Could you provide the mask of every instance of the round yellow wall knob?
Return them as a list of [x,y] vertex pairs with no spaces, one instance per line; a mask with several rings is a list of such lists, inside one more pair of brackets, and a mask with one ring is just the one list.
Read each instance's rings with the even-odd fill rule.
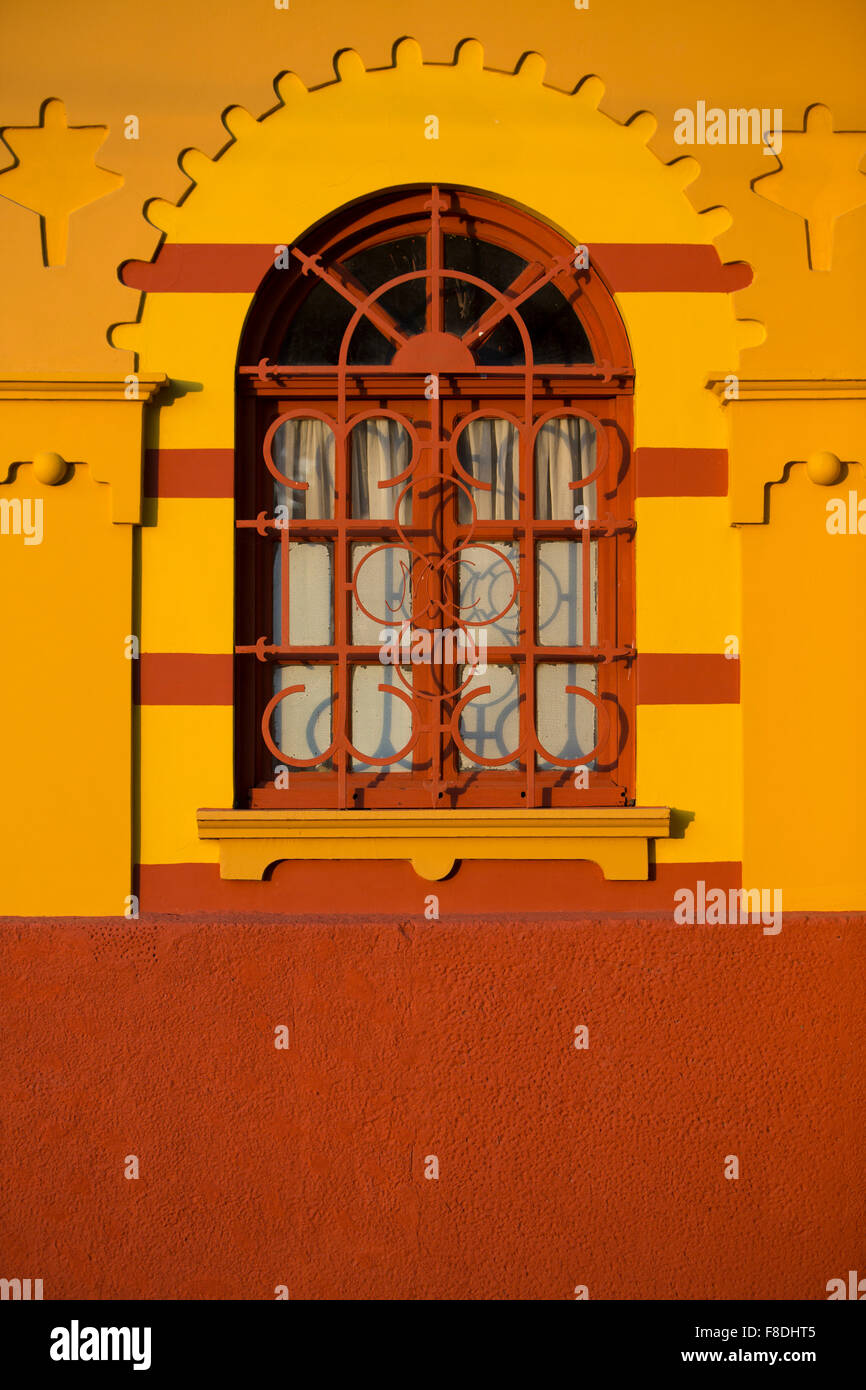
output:
[[33,466],[35,475],[40,482],[47,485],[56,485],[63,479],[67,471],[67,463],[57,452],[40,452],[33,458]]
[[842,470],[842,463],[835,454],[825,451],[820,451],[810,455],[806,462],[807,474],[810,480],[817,485],[831,486],[839,480]]

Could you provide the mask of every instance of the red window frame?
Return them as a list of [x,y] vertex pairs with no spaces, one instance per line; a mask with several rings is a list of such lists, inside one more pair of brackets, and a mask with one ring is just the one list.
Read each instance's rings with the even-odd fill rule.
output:
[[[240,799],[255,807],[316,808],[598,806],[632,803],[634,796],[634,611],[632,421],[633,370],[625,331],[611,295],[594,268],[574,270],[574,248],[557,232],[517,209],[484,195],[436,187],[392,193],[343,212],[291,249],[297,270],[272,270],[253,305],[242,345],[238,382],[236,736],[236,773]],[[350,676],[353,665],[377,663],[380,649],[352,646],[350,625],[355,583],[349,556],[353,541],[373,538],[386,545],[409,541],[427,560],[418,562],[441,605],[437,618],[423,612],[413,570],[413,627],[447,626],[441,613],[454,610],[453,566],[441,562],[471,539],[471,544],[513,540],[519,549],[520,632],[516,647],[489,647],[488,664],[517,664],[520,674],[518,769],[488,766],[481,758],[468,770],[458,756],[460,710],[485,679],[458,690],[453,672],[413,666],[413,690],[397,697],[412,705],[413,769],[352,768]],[[591,541],[598,551],[598,643],[561,649],[537,643],[535,598],[536,546],[541,539],[577,540],[584,556]],[[535,517],[534,438],[544,421],[572,413],[595,421],[599,453],[595,472],[598,518],[577,532],[571,520],[543,521]],[[290,415],[320,415],[334,423],[336,496],[334,518],[277,524],[273,517],[273,462],[269,446],[280,421]],[[272,634],[272,547],[307,537],[334,545],[334,643],[327,648],[291,648],[286,631]],[[456,500],[462,485],[455,441],[462,426],[478,415],[510,416],[520,435],[520,513],[515,520],[458,522]],[[598,668],[598,752],[550,770],[536,766],[535,671],[542,661],[593,663]],[[412,524],[351,518],[349,433],[360,417],[385,414],[407,422],[413,443],[413,457],[394,493],[413,492]],[[334,669],[333,744],[316,767],[299,767],[272,742],[273,663],[326,663]],[[526,266],[505,293],[484,285],[495,301],[459,340],[442,331],[442,292],[449,278],[473,279],[443,268],[443,236],[450,230],[502,246],[522,257]],[[419,233],[427,239],[426,269],[400,279],[423,278],[427,283],[425,332],[408,339],[379,302],[394,280],[369,294],[339,268],[345,258],[378,243]],[[270,363],[310,285],[310,277],[325,280],[355,307],[337,363],[326,367]],[[535,364],[519,305],[545,283],[552,283],[576,309],[592,349],[592,365]],[[527,360],[518,366],[477,366],[470,352],[508,315],[519,325]],[[394,343],[396,360],[387,366],[349,366],[349,345],[354,328],[365,316]],[[576,769],[595,760],[586,786],[575,785]],[[278,766],[289,767],[288,788],[274,782]],[[438,398],[424,395],[431,373],[437,378]]]

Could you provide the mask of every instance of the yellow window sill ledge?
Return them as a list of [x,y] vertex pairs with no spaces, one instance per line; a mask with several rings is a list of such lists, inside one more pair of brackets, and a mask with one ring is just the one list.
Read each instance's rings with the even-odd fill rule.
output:
[[261,880],[270,865],[283,860],[409,859],[418,876],[433,881],[446,877],[457,860],[589,860],[598,864],[608,880],[647,880],[650,840],[670,835],[670,808],[606,808],[406,811],[378,810],[358,811],[201,809],[196,813],[199,839],[218,842],[221,874],[224,879]]

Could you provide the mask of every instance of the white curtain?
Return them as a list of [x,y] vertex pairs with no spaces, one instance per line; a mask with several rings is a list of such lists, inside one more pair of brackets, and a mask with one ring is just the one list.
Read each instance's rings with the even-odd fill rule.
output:
[[[391,758],[404,747],[410,738],[412,718],[408,707],[398,695],[385,694],[377,689],[381,685],[393,687],[405,694],[412,683],[411,669],[402,667],[402,681],[394,666],[370,665],[353,665],[352,670],[352,741],[359,753],[368,757]],[[363,757],[351,759],[354,771],[384,770],[374,764],[367,764]],[[409,770],[412,766],[412,753],[404,758],[390,763],[387,770]]]
[[[543,645],[569,646],[597,643],[597,545],[591,542],[591,631],[583,633],[583,541],[575,532],[574,539],[545,541],[537,553],[538,641]],[[596,432],[586,420],[565,416],[546,422],[536,440],[536,516],[542,520],[573,520],[576,505],[587,506],[590,518],[597,517],[595,483],[582,490],[567,485],[588,476],[596,466]],[[275,504],[287,505],[290,518],[323,519],[334,516],[334,435],[326,422],[310,418],[285,422],[274,439],[274,462],[287,477],[310,484],[306,493],[275,485]],[[518,430],[509,420],[486,418],[470,422],[458,442],[458,456],[468,474],[492,488],[472,490],[479,520],[516,521],[520,515]],[[399,422],[383,417],[362,421],[351,434],[351,511],[356,519],[391,519],[401,487],[379,488],[409,467],[411,439]],[[536,692],[541,737],[550,752],[571,758],[593,747],[596,715],[588,702],[564,695],[564,684],[591,684],[596,675],[592,666],[541,664]],[[296,644],[329,642],[333,601],[333,556],[331,544],[292,541],[290,550],[291,638]],[[356,667],[351,700],[355,746],[370,756],[391,756],[408,738],[408,712],[402,702],[377,690],[377,684],[395,684],[396,672],[385,666]],[[328,743],[330,673],[321,666],[305,666],[275,672],[275,688],[304,680],[308,696],[290,696],[280,707],[278,739],[286,754],[311,757]],[[517,667],[491,666],[485,679],[492,693],[467,707],[464,734],[470,747],[488,756],[502,756],[515,746],[518,702]],[[518,569],[517,545],[500,540],[492,550],[473,545],[460,559],[460,604],[473,604],[462,616],[469,621],[495,615],[508,601],[513,584],[505,556]],[[372,613],[394,616],[381,626],[396,626],[411,617],[410,555],[402,549],[375,555],[361,570],[362,601]],[[520,616],[517,603],[486,633],[490,646],[516,642]],[[377,626],[353,604],[352,640],[365,646],[378,642]],[[280,553],[274,566],[274,634],[280,632]],[[471,505],[461,490],[457,513],[464,524],[471,519]],[[353,545],[353,568],[377,541]],[[402,504],[401,517],[409,520],[409,497]]]
[[[598,734],[598,717],[595,705],[583,696],[566,694],[566,686],[575,686],[598,695],[598,671],[594,665],[586,663],[540,663],[537,668],[536,683],[536,724],[541,745],[554,757],[576,759],[586,756],[596,745]],[[539,755],[538,766],[542,768],[557,768],[556,764]],[[598,764],[593,760],[587,767],[593,771]]]
[[[352,516],[361,519],[387,519],[393,517],[397,499],[405,487],[405,483],[389,487],[378,486],[405,472],[411,458],[411,438],[403,425],[388,417],[366,419],[352,429],[350,440],[352,483]],[[401,507],[401,520],[407,520],[409,497],[408,493]]]
[[[582,696],[566,694],[566,686],[576,686],[597,695],[597,669],[589,664],[539,663],[536,672],[536,725],[541,746],[551,755],[569,760],[581,758],[592,751],[597,741],[597,714],[594,704]],[[461,768],[479,767],[470,754],[491,758],[504,758],[516,748],[519,741],[519,675],[517,666],[491,666],[484,677],[482,684],[490,687],[489,693],[479,696],[465,706],[461,721],[461,735],[469,753],[460,753]],[[542,755],[537,755],[538,768],[560,770],[557,765]],[[470,676],[470,668],[463,668],[463,678]],[[502,766],[515,769],[519,764],[512,762]],[[595,769],[594,759],[587,767]]]
[[[491,418],[473,420],[462,432],[457,443],[458,458],[464,469],[478,482],[491,485],[489,490],[474,487],[471,492],[478,520],[516,520],[519,515],[519,437],[517,429],[509,420]],[[472,518],[472,507],[469,497],[461,486],[459,493],[458,514],[461,522],[468,523]]]
[[[289,520],[329,519],[334,516],[334,477],[335,443],[332,428],[324,421],[312,417],[286,420],[275,433],[272,451],[275,467],[292,481],[309,484],[306,490],[291,489],[275,479],[274,507],[286,506]],[[274,692],[295,684],[305,685],[305,691],[288,696],[277,707],[273,723],[277,743],[285,755],[303,759],[317,756],[331,743],[331,708],[332,670],[324,664],[278,666],[274,671]],[[295,645],[322,645],[332,640],[333,555],[331,545],[315,541],[289,543],[289,640]],[[283,545],[275,546],[273,577],[273,634],[275,642],[281,641]]]
[[[367,419],[352,429],[350,439],[351,479],[351,514],[358,519],[393,519],[397,500],[406,484],[389,487],[377,486],[403,473],[411,461],[411,439],[405,428],[396,420],[384,417]],[[411,553],[402,547],[378,551],[379,541],[352,545],[352,567],[357,576],[357,592],[373,620],[352,601],[352,642],[363,645],[376,645],[383,628],[399,628],[402,621],[411,621]],[[404,701],[377,689],[382,684],[406,693],[412,682],[411,669],[402,668],[405,685],[392,666],[355,664],[352,668],[351,737],[356,750],[370,757],[391,758],[410,740],[411,714]],[[352,759],[353,771],[409,770],[412,765],[412,755],[389,764],[386,770],[361,758]],[[400,520],[407,523],[411,515],[411,493],[407,493],[400,506]],[[372,557],[358,569],[366,552]]]
[[596,519],[596,482],[591,483],[588,487],[572,489],[568,485],[590,475],[596,467],[596,430],[583,418],[565,416],[547,421],[539,431],[536,440],[536,516],[542,520],[573,520],[575,506],[581,505],[587,508],[589,519]]
[[[305,492],[275,482],[274,504],[287,506],[290,520],[334,517],[335,448],[333,431],[325,421],[305,417],[284,422],[274,438],[273,455],[277,468],[292,480],[310,484]],[[402,484],[387,489],[377,486],[405,472],[411,457],[411,438],[400,422],[384,417],[362,420],[350,433],[351,514],[358,519],[391,519]],[[307,693],[289,696],[279,704],[274,724],[278,744],[286,755],[302,758],[316,757],[330,742],[332,673],[329,666],[310,664],[278,667],[273,678],[275,691],[291,684],[305,684]],[[326,645],[333,637],[333,546],[312,539],[289,542],[290,639],[293,644]],[[377,685],[393,685],[405,691],[392,667],[353,665],[352,676],[352,737],[358,750],[370,756],[389,757],[405,744],[409,736],[409,711],[403,702],[378,690]],[[359,572],[359,592],[366,607],[382,621],[368,618],[353,600],[351,641],[363,645],[378,645],[380,629],[412,618],[408,552],[403,547],[374,553]],[[278,641],[281,630],[281,584],[283,547],[275,547],[273,575],[273,626]],[[351,560],[353,569],[381,542],[354,543]],[[412,503],[408,495],[401,507],[401,518],[408,521]],[[394,766],[411,767],[411,757]],[[367,765],[355,759],[356,770]]]
[[[563,416],[544,423],[536,439],[536,516],[543,520],[572,520],[576,504],[587,506],[591,517],[596,517],[596,483],[577,490],[568,485],[588,476],[596,468],[596,430],[583,418]],[[275,435],[273,453],[276,466],[288,479],[310,484],[304,492],[275,483],[275,504],[288,505],[290,518],[323,519],[334,515],[334,436],[329,424],[316,418],[286,420]],[[458,458],[468,473],[491,489],[472,489],[479,520],[517,520],[519,513],[519,453],[517,429],[508,419],[485,418],[470,422],[458,440]],[[406,471],[411,455],[411,439],[399,421],[385,417],[364,420],[351,432],[352,514],[361,519],[391,518],[401,485],[391,488],[378,486]],[[472,512],[467,496],[460,491],[460,521],[468,521]]]
[[[493,759],[503,758],[515,751],[520,739],[520,668],[515,665],[490,665],[482,678],[474,682],[481,687],[490,687],[487,693],[478,695],[465,706],[460,719],[460,734],[468,752],[460,751],[460,766],[464,769],[479,769],[479,764],[471,755]],[[500,765],[499,770],[515,770],[520,764],[514,760]],[[471,668],[463,667],[461,673],[461,681],[471,676]],[[471,682],[463,693],[469,693],[472,689]]]
[[333,432],[325,421],[314,418],[286,420],[276,432],[271,452],[277,469],[292,481],[309,484],[306,491],[287,487],[276,479],[274,487],[274,506],[287,506],[289,519],[326,519],[334,516],[334,468],[335,442]]

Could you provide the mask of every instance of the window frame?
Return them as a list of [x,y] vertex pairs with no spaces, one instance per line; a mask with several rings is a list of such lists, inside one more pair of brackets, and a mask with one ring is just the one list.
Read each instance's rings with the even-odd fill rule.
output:
[[[440,198],[439,189],[409,190],[345,211],[319,232],[303,240],[298,273],[273,271],[267,277],[251,312],[239,355],[236,518],[238,545],[237,634],[240,645],[236,648],[236,782],[239,802],[256,808],[431,808],[630,806],[634,801],[634,647],[633,468],[631,466],[633,367],[621,321],[610,294],[593,268],[586,273],[558,272],[555,283],[569,285],[596,361],[591,366],[566,367],[556,364],[441,372],[439,403],[430,402],[430,417],[489,410],[497,414],[522,403],[531,411],[532,423],[521,422],[527,435],[540,425],[540,418],[580,410],[596,415],[610,443],[616,486],[606,494],[597,488],[599,521],[588,534],[598,533],[601,594],[602,555],[609,550],[610,626],[606,649],[598,666],[610,675],[603,697],[616,708],[616,725],[608,751],[611,769],[590,775],[590,786],[576,790],[570,778],[534,767],[534,756],[520,772],[480,774],[473,793],[446,791],[421,769],[383,774],[352,771],[342,762],[335,772],[290,770],[288,793],[273,785],[275,760],[263,742],[260,726],[270,654],[260,634],[270,633],[270,548],[255,543],[267,529],[261,482],[264,435],[281,414],[308,404],[313,412],[333,413],[338,429],[348,426],[337,410],[370,412],[378,404],[390,409],[418,407],[424,372],[372,368],[271,366],[269,354],[282,341],[292,313],[296,311],[311,264],[349,255],[384,238],[409,234],[426,214],[423,206]],[[484,239],[515,249],[528,263],[520,277],[533,284],[530,273],[573,256],[573,248],[559,234],[520,211],[481,195],[449,189],[450,212]],[[475,540],[516,525],[531,537],[533,587],[536,537],[575,539],[569,522],[539,522],[535,516],[534,466],[526,466],[524,439],[520,440],[522,490],[529,516],[518,523],[478,523]],[[374,536],[389,528],[378,522],[361,523]],[[521,583],[526,584],[526,553],[522,553]],[[538,646],[535,635],[536,613],[532,607],[532,645]],[[344,456],[344,491],[351,467]],[[599,647],[606,647],[599,613]],[[543,647],[537,660],[551,659]]]

